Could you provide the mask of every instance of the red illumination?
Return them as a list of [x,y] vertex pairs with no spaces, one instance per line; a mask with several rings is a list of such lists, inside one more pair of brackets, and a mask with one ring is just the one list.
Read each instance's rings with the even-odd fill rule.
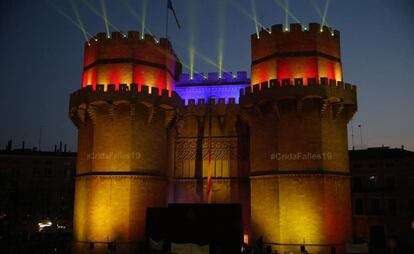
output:
[[342,76],[340,64],[336,62],[322,58],[319,58],[318,61],[319,78],[322,77],[326,77],[330,79],[334,79],[339,81],[342,80]]
[[124,63],[126,64],[110,64],[95,66],[85,71],[84,72],[82,78],[82,87],[92,84],[94,88],[98,84],[108,85],[109,84],[115,84],[117,90],[118,88],[119,84],[128,84],[135,83],[139,85],[145,85],[151,87],[158,87],[160,91],[164,89],[172,90],[174,81],[170,74],[163,69],[143,65]]
[[271,79],[275,79],[277,70],[276,67],[276,63],[273,61],[264,61],[266,62],[259,63],[253,66],[252,73],[252,85],[261,83],[262,82],[268,81]]
[[319,82],[322,77],[338,81],[342,81],[342,69],[340,59],[339,36],[332,36],[328,33],[321,33],[318,25],[311,25],[306,32],[302,32],[300,25],[295,25],[289,33],[282,32],[282,26],[278,26],[274,28],[271,35],[266,34],[259,39],[252,37],[252,85],[271,80],[276,78],[280,81],[283,79],[290,79],[292,84],[295,78],[302,78],[306,87],[308,78],[314,78]]
[[277,77],[279,80],[286,79],[290,79],[292,80],[296,78],[303,78],[304,82],[304,85],[307,85],[307,78],[318,78],[318,74],[317,57],[296,57],[294,58],[279,58],[277,62]]
[[161,90],[162,89],[167,89],[166,85],[167,81],[166,76],[170,75],[164,71],[166,70],[154,68],[149,66],[141,65],[136,65],[135,67],[134,65],[133,78],[133,82],[142,85],[144,85],[152,87],[157,87]]
[[82,76],[82,87],[93,84],[94,88],[97,84],[107,85],[114,84],[118,90],[119,84],[128,84],[135,83],[139,86],[144,85],[151,87],[157,87],[161,93],[163,89],[174,90],[174,79],[173,77],[177,60],[168,41],[164,40],[157,44],[152,36],[147,36],[143,39],[139,39],[137,32],[131,32],[127,38],[122,38],[122,34],[114,33],[110,39],[106,38],[105,34],[97,34],[98,41],[92,41],[90,46],[85,45],[84,64],[85,71]]
[[326,77],[329,79],[334,79],[338,81],[342,80],[341,64],[335,61],[313,56],[314,57],[288,57],[278,58],[275,60],[269,60],[256,64],[252,66],[252,85],[271,80],[276,78],[280,81],[283,79],[290,79],[292,83],[295,78],[302,78],[304,86],[308,85],[307,80],[309,78],[315,78],[318,80],[322,77]]
[[[344,187],[350,184],[343,181],[332,178],[325,179],[324,204],[324,211],[325,229],[327,240],[327,242],[340,242],[344,240],[350,240],[350,236],[352,235],[352,228],[351,230],[352,221],[350,221],[351,216],[350,197],[350,191],[348,187],[342,188],[338,188],[338,186]],[[332,190],[340,190],[343,192],[335,191],[333,192]]]
[[82,79],[82,87],[85,87],[87,85],[93,85],[95,86],[97,81],[96,78],[96,68],[94,67],[83,72]]

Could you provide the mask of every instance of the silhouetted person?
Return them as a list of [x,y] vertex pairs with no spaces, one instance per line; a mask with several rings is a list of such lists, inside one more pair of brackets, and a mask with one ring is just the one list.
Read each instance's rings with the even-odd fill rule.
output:
[[271,246],[268,245],[267,247],[266,245],[266,249],[265,253],[268,254],[272,254]]
[[254,247],[254,254],[264,254],[263,243],[263,238],[261,235],[256,242],[256,243]]

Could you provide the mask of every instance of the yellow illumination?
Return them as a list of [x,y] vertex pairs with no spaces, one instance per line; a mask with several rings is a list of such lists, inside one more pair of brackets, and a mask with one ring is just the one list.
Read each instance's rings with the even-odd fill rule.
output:
[[243,239],[244,243],[249,244],[249,235],[248,234],[244,234]]

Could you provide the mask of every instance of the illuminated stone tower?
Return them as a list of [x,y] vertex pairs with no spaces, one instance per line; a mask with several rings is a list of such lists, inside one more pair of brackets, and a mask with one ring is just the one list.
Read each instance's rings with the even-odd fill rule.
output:
[[93,248],[93,253],[108,253],[108,248],[121,253],[136,253],[139,243],[144,237],[146,208],[165,206],[167,202],[168,176],[168,144],[170,125],[177,113],[183,106],[183,102],[175,93],[168,89],[173,89],[175,75],[180,66],[168,40],[155,41],[153,37],[147,36],[142,37],[136,32],[129,32],[127,37],[115,32],[109,37],[102,32],[85,44],[85,56],[82,88],[70,95],[70,117],[78,129],[78,151],[75,193],[74,224],[74,253],[89,253]]
[[321,28],[319,24],[310,24],[309,28],[305,28],[298,24],[293,24],[283,32],[282,25],[273,26],[270,33],[261,30],[259,37],[255,34],[251,36],[252,59],[252,86],[241,92],[240,105],[250,128],[250,151],[251,217],[253,239],[263,235],[264,241],[272,244],[280,253],[291,252],[298,253],[301,244],[305,244],[307,250],[313,253],[329,253],[334,245],[339,253],[344,253],[344,244],[352,239],[352,230],[347,137],[347,124],[356,110],[356,86],[342,83],[342,72],[340,52],[339,31],[331,31],[326,27]]
[[[78,129],[78,150],[75,195],[74,222],[74,253],[108,253],[108,248],[119,253],[136,253],[140,241],[144,240],[146,208],[161,207],[169,203],[206,203],[210,197],[206,196],[208,169],[213,180],[211,199],[212,203],[242,203],[244,232],[254,240],[260,237],[280,252],[298,252],[301,245],[305,245],[307,250],[314,253],[329,253],[334,246],[338,253],[344,253],[344,244],[351,240],[352,229],[347,137],[347,124],[357,109],[356,86],[343,83],[340,49],[339,32],[313,23],[306,28],[294,23],[285,32],[281,24],[273,26],[270,33],[263,31],[251,37],[252,54],[251,83],[245,72],[187,76],[181,73],[181,66],[168,40],[157,41],[151,36],[130,32],[125,36],[115,31],[110,37],[102,32],[85,44],[85,55],[81,89],[70,96],[70,117]],[[241,88],[240,97],[235,99],[236,91]],[[178,91],[182,98],[174,91],[176,82]]]

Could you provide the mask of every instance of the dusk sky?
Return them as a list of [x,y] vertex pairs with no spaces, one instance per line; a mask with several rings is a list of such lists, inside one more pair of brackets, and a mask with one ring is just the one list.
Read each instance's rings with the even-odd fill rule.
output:
[[[93,35],[106,30],[103,19],[94,13],[86,3],[102,13],[101,0],[2,0],[0,4],[1,15],[0,20],[0,95],[0,145],[3,149],[8,140],[12,138],[15,148],[20,147],[22,141],[26,141],[26,148],[38,146],[39,130],[42,129],[41,150],[53,150],[53,145],[61,141],[68,144],[69,150],[76,151],[77,131],[68,116],[69,94],[81,87],[84,37],[80,29],[73,22],[77,23],[74,9],[79,11],[79,16],[87,32]],[[384,146],[398,147],[402,145],[414,151],[414,0],[389,0],[331,0],[327,13],[328,24],[341,32],[341,49],[344,81],[358,86],[358,111],[352,122],[354,133],[354,146],[360,148],[360,129],[358,125],[362,126],[363,147]],[[219,38],[223,38],[223,68],[229,71],[250,71],[250,35],[255,32],[255,23],[249,16],[253,15],[252,0],[172,0],[182,29],[177,28],[173,16],[169,14],[169,37],[178,56],[182,62],[188,64],[188,47],[193,46],[197,52],[217,62]],[[141,22],[136,16],[142,17],[144,0],[105,0],[108,20],[121,31],[141,30]],[[166,0],[147,0],[145,25],[156,37],[165,37]],[[254,4],[258,19],[267,26],[285,22],[284,10],[280,6],[286,0],[255,0]],[[289,10],[301,23],[322,22],[311,0],[289,0]],[[195,69],[200,72],[216,72],[218,68],[196,56]],[[322,10],[326,0],[312,0]],[[348,129],[351,143],[351,123]],[[290,24],[295,22],[293,18],[289,18]]]

